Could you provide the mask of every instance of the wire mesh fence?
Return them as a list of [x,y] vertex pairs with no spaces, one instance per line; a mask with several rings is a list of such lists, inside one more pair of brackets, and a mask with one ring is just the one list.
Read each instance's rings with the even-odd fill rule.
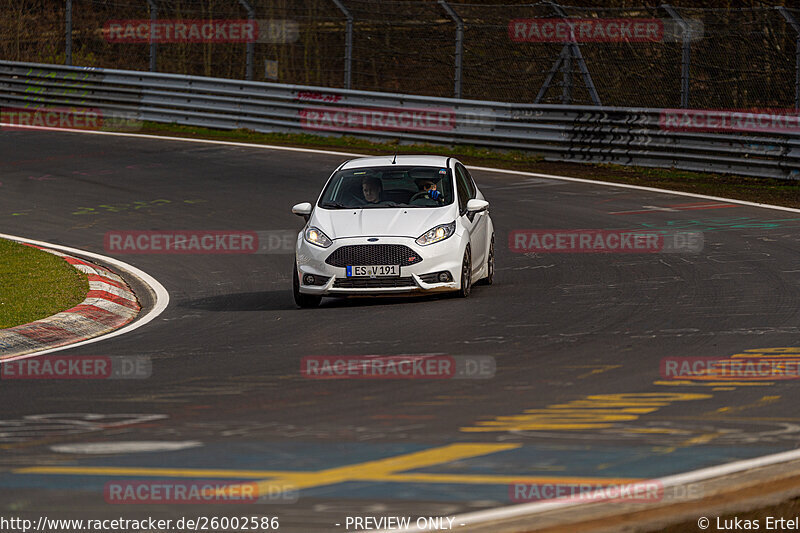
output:
[[0,58],[8,60],[175,73],[296,84],[523,103],[597,104],[628,107],[741,109],[797,107],[800,96],[798,47],[800,42],[791,17],[800,18],[800,11],[769,6],[723,9],[687,7],[597,7],[563,6],[551,3],[474,3],[452,0],[72,0],[59,4],[45,0],[0,0],[5,15],[0,20]]

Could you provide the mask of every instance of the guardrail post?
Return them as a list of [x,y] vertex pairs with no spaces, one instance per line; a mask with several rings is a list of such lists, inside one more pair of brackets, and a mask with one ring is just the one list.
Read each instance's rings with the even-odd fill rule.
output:
[[800,111],[800,26],[792,14],[783,6],[778,6],[777,9],[794,30],[796,35],[795,69],[795,111]]
[[[252,82],[253,78],[254,46],[255,42],[248,42],[246,46],[246,79]],[[248,11],[248,19],[252,25],[255,19],[255,11],[251,5],[247,0],[239,0],[239,3]]]
[[157,65],[156,61],[157,55],[157,43],[152,40],[152,25],[158,20],[158,6],[156,0],[147,0],[150,11],[151,30],[150,32],[151,38],[149,54],[150,54],[149,63],[149,69],[152,73],[157,71]]
[[464,28],[463,21],[459,15],[453,10],[446,0],[438,0],[438,3],[443,7],[446,12],[456,24],[455,59],[454,88],[454,98],[462,98],[462,85],[463,51],[463,34]]
[[689,108],[690,71],[690,28],[688,24],[675,10],[671,5],[667,4],[661,5],[682,29],[682,54],[681,77],[681,108]]
[[72,0],[66,0],[65,17],[65,65],[72,66]]
[[344,89],[351,89],[352,63],[352,56],[353,24],[354,19],[348,9],[344,6],[340,0],[332,0],[339,10],[343,13],[346,18],[346,30],[345,53],[344,78]]

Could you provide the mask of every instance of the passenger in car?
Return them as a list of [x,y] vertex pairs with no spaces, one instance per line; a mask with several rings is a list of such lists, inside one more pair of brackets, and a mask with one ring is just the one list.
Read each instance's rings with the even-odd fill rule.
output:
[[443,198],[443,194],[438,189],[436,182],[430,179],[424,178],[420,178],[415,180],[415,182],[420,192],[424,192],[426,197],[434,200],[441,201]]

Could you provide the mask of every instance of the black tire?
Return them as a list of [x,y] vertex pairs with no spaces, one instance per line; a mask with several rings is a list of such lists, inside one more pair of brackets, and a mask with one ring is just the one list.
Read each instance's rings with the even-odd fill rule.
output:
[[483,279],[484,283],[487,285],[493,285],[493,277],[495,268],[494,245],[494,233],[491,238],[490,245],[487,262],[487,277]]
[[293,288],[294,300],[297,306],[301,308],[313,308],[318,307],[321,301],[322,297],[300,293],[299,289],[300,285],[297,269],[297,264],[294,265],[293,282]]
[[458,292],[458,297],[465,298],[469,297],[471,291],[472,277],[471,252],[469,246],[467,246],[462,263],[461,274],[461,286]]

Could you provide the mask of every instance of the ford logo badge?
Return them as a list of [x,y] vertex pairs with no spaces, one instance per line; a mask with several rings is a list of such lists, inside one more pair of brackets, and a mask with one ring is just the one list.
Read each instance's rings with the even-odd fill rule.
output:
[[375,242],[379,240],[378,238],[367,238],[368,242]]

